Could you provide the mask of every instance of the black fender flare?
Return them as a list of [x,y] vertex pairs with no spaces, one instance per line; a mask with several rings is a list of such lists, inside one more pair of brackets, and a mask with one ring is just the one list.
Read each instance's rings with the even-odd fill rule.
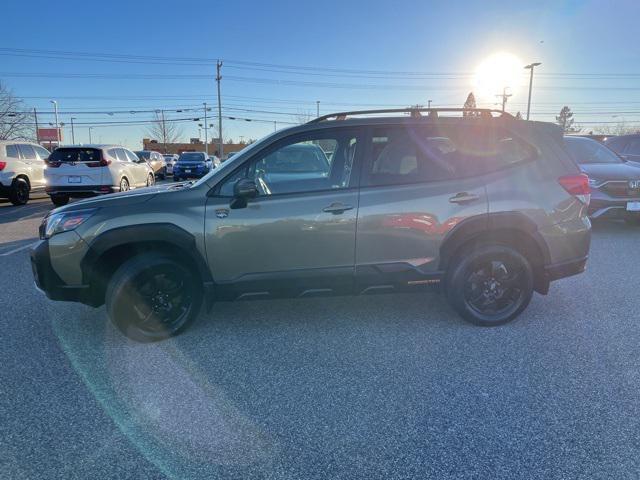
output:
[[463,244],[485,234],[498,230],[513,230],[521,232],[534,240],[542,255],[542,265],[548,265],[550,261],[550,254],[546,242],[538,230],[537,225],[529,218],[520,212],[496,212],[463,220],[447,233],[440,249],[440,270],[446,270],[450,259]]
[[94,238],[89,244],[89,248],[81,262],[81,268],[85,282],[91,284],[96,266],[101,256],[106,252],[116,247],[146,243],[162,243],[176,247],[181,255],[186,255],[197,267],[204,284],[212,283],[213,281],[205,259],[196,247],[195,237],[183,229],[173,224],[167,223],[153,223],[114,228],[103,233]]

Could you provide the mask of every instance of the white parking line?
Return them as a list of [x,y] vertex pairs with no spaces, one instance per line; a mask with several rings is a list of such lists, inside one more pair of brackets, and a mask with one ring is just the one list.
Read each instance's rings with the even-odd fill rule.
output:
[[0,257],[7,256],[13,254],[31,247],[37,244],[38,243],[37,241],[30,244],[19,247],[15,249],[0,254]]

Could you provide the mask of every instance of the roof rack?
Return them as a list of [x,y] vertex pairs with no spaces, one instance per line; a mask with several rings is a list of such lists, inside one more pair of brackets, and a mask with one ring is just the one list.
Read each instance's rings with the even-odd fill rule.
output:
[[428,113],[428,118],[438,118],[438,112],[445,112],[479,113],[481,117],[488,117],[492,118],[494,113],[500,114],[500,117],[515,118],[510,114],[500,110],[476,108],[472,109],[468,108],[426,108],[406,107],[408,108],[386,109],[364,110],[350,111],[327,114],[316,118],[308,122],[310,124],[325,121],[331,119],[340,120],[344,120],[349,116],[388,113],[408,113],[411,117],[416,118],[422,117],[423,112]]

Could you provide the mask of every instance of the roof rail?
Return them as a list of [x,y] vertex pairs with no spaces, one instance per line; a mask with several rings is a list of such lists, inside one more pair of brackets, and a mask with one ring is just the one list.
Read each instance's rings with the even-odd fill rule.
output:
[[325,121],[333,118],[336,120],[345,120],[348,116],[387,113],[405,113],[409,114],[414,118],[423,116],[422,113],[427,112],[429,118],[438,118],[438,112],[445,112],[479,113],[481,117],[493,117],[493,113],[498,113],[501,117],[514,118],[511,114],[500,110],[477,108],[426,108],[406,107],[408,108],[386,109],[363,110],[340,112],[328,114],[318,117],[308,122],[310,124]]

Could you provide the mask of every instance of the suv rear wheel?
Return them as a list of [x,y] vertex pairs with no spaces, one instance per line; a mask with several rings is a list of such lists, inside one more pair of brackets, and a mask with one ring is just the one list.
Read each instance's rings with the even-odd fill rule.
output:
[[499,245],[487,245],[474,248],[462,256],[452,265],[446,286],[449,303],[467,322],[482,326],[495,326],[507,323],[517,317],[528,306],[533,293],[533,271],[528,259],[511,247]]
[[198,315],[202,301],[202,288],[200,280],[185,266],[166,255],[157,253],[150,253],[137,256],[127,261],[117,269],[110,281],[105,294],[106,309],[111,320],[125,336],[139,342],[149,342],[161,340],[177,334],[184,330]]
[[23,178],[16,178],[11,185],[11,189],[9,195],[9,199],[14,206],[23,205],[27,203],[29,199],[30,189],[28,182]]

